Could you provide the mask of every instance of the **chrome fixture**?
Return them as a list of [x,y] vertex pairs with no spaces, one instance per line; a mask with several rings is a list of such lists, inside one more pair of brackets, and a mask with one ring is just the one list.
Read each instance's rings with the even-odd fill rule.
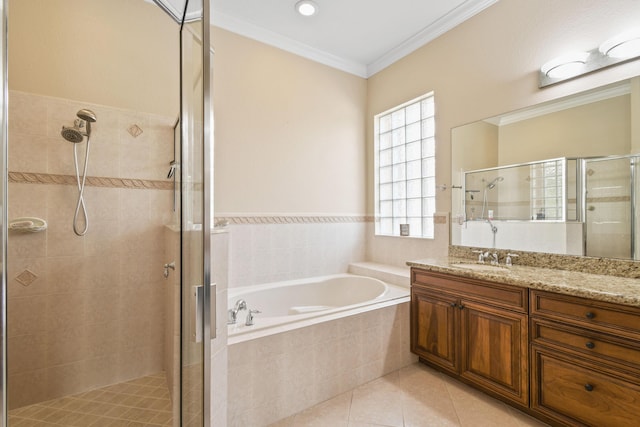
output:
[[249,310],[246,318],[245,325],[246,326],[252,326],[254,323],[254,314],[258,314],[262,312],[258,310]]
[[510,266],[512,266],[513,265],[512,258],[517,257],[520,255],[509,253],[508,253],[505,261],[505,265]]
[[[77,112],[77,118],[74,122],[74,127],[69,127],[63,126],[61,132],[62,137],[66,140],[73,143],[74,155],[74,162],[77,185],[79,194],[73,220],[73,229],[75,234],[79,236],[85,235],[88,229],[89,221],[87,212],[83,196],[86,180],[90,147],[91,125],[97,121],[96,115],[93,111],[86,109],[82,109]],[[82,175],[80,175],[79,168],[77,150],[78,144],[82,142],[86,135],[87,143],[85,151],[85,156]],[[81,209],[84,217],[84,228],[80,229],[78,225],[78,216]]]
[[245,300],[241,299],[236,302],[234,308],[228,310],[228,324],[236,324],[237,320],[237,315],[239,311],[248,309]]
[[497,253],[493,253],[489,255],[492,257],[492,258],[490,262],[491,265],[498,265],[499,263],[499,257]]
[[618,35],[604,42],[600,46],[589,51],[570,52],[545,63],[541,68],[539,74],[539,87],[542,88],[611,66],[636,59],[640,57],[640,28],[636,28]]
[[165,279],[169,277],[169,269],[176,271],[175,270],[175,262],[172,261],[172,262],[164,264],[164,269],[163,274],[165,278]]
[[174,176],[177,165],[177,161],[173,160],[169,162],[170,168],[169,173],[168,171],[167,179],[171,179]]
[[501,176],[499,176],[494,179],[488,184],[486,186],[487,189],[493,189],[496,185],[498,183],[503,181],[505,179]]

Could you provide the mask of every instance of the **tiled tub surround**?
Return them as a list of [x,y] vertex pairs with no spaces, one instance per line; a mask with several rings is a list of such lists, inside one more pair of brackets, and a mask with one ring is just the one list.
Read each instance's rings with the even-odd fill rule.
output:
[[[88,233],[83,237],[76,236],[71,229],[77,194],[75,183],[58,183],[53,177],[51,183],[24,183],[18,178],[9,183],[9,218],[32,216],[46,218],[49,228],[41,233],[10,233],[8,249],[8,356],[11,361],[8,368],[9,404],[10,409],[163,371],[164,347],[163,318],[165,314],[162,266],[165,262],[163,224],[171,221],[172,192],[164,189],[150,189],[113,185],[85,187],[85,196],[90,222]],[[165,177],[168,163],[173,157],[173,119],[86,103],[10,91],[9,128],[9,168],[26,176],[73,176],[73,145],[62,138],[59,133],[62,125],[71,125],[79,108],[91,108],[99,120],[94,124],[88,174],[93,177],[111,177],[122,182],[126,180],[160,181]],[[144,130],[136,139],[125,130],[134,122]]]
[[409,302],[398,304],[273,335],[229,345],[229,363],[228,374],[229,406],[228,419],[229,425],[239,425],[264,426],[345,392],[374,379],[413,363],[416,359],[409,351]]
[[221,214],[216,216],[216,221],[229,221],[230,240],[229,245],[229,288],[238,287],[346,272],[350,263],[364,260],[366,249],[366,234],[368,217],[358,216],[268,216],[264,215],[252,216],[236,216]]

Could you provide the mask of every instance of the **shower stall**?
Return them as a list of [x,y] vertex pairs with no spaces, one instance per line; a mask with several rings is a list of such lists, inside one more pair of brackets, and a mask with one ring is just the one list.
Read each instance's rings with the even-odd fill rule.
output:
[[584,174],[584,211],[583,215],[585,220],[584,237],[584,251],[587,256],[640,260],[640,215],[638,211],[637,201],[640,194],[640,178],[638,172],[638,168],[640,164],[640,155],[627,155],[585,159]]
[[[210,239],[212,196],[212,134],[210,0],[47,0],[0,0],[2,61],[0,180],[2,273],[1,300],[0,426],[37,425],[85,426],[92,425],[211,426],[211,344],[215,334],[214,286],[210,286]],[[174,175],[166,177],[169,165]]]

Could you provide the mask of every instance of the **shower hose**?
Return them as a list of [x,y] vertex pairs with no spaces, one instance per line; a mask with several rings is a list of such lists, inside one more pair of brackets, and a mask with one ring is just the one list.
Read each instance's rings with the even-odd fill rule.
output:
[[[74,148],[74,162],[78,192],[78,199],[74,215],[73,226],[74,233],[79,236],[85,235],[88,229],[89,221],[87,212],[83,196],[87,173],[89,152],[90,150],[90,136],[87,136],[87,140],[84,163],[82,176],[80,176],[78,160],[77,146],[81,144],[73,144]],[[84,218],[84,226],[81,230],[78,224],[78,217],[81,210]]]

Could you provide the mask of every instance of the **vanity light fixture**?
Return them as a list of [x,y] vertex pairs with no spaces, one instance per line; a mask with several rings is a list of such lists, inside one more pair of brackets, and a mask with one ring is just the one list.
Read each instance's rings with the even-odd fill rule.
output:
[[592,72],[614,65],[636,59],[640,57],[640,28],[638,28],[619,35],[608,40],[603,43],[598,47],[587,52],[580,52],[568,54],[554,59],[544,64],[541,68],[539,74],[539,87],[541,88],[583,75]]
[[581,74],[590,55],[588,52],[574,52],[554,59],[548,62],[541,67],[541,72],[547,76],[554,79],[567,78]]
[[295,3],[295,8],[298,13],[306,17],[312,16],[316,14],[318,10],[318,6],[314,2],[310,0],[302,0]]
[[640,55],[640,29],[635,29],[616,36],[602,43],[599,48],[600,53],[611,58],[632,58]]

